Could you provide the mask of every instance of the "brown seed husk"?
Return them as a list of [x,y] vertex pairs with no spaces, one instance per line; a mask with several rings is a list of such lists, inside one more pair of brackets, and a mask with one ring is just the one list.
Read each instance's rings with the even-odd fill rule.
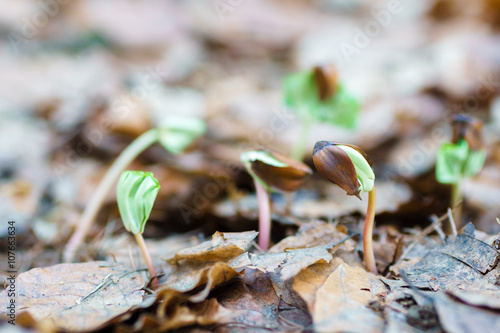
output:
[[269,153],[278,160],[286,164],[286,167],[276,167],[257,160],[252,162],[252,171],[263,181],[277,191],[282,191],[289,192],[297,190],[305,181],[308,178],[312,175],[312,170],[307,165],[276,152],[269,151]]
[[452,139],[452,143],[457,143],[463,139],[467,142],[471,150],[479,150],[484,148],[484,145],[482,137],[482,129],[483,125],[482,121],[472,117],[460,114],[455,116],[451,122],[453,132]]
[[[347,195],[352,195],[357,196],[360,200],[360,188],[355,167],[348,155],[344,150],[338,147],[334,142],[326,141],[320,141],[315,144],[313,155],[313,161],[316,168],[321,175],[346,191]],[[361,150],[354,146],[349,146],[351,147],[361,152]]]
[[334,66],[330,64],[320,66],[316,66],[313,71],[315,81],[318,88],[318,96],[321,101],[329,100],[336,92],[337,88],[337,72]]

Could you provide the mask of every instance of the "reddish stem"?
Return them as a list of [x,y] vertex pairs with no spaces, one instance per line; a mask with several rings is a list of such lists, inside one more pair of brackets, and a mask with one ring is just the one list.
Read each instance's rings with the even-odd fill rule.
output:
[[158,284],[158,279],[156,276],[157,274],[151,257],[150,254],[143,237],[141,233],[134,235],[137,242],[142,253],[144,259],[148,268],[149,273],[151,281],[151,287],[154,289]]
[[260,183],[255,177],[254,181],[258,203],[259,215],[259,230],[258,243],[260,248],[265,251],[269,248],[271,227],[270,202],[269,193]]
[[363,244],[365,264],[367,269],[374,274],[378,273],[376,267],[372,241],[373,235],[373,231],[374,223],[376,194],[375,193],[375,186],[371,191],[369,191],[367,212],[364,224],[363,237]]

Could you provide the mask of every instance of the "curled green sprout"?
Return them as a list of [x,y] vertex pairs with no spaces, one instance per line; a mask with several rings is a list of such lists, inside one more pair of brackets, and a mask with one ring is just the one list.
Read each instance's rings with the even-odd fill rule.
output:
[[338,82],[337,72],[332,65],[316,66],[313,70],[303,71],[290,74],[283,79],[283,92],[285,105],[296,113],[301,127],[298,137],[292,149],[292,157],[297,160],[302,160],[307,146],[307,141],[311,127],[315,123],[329,124],[335,126],[342,127],[350,130],[354,129],[357,125],[360,108],[360,102]]
[[456,115],[452,121],[453,136],[451,143],[443,143],[438,151],[436,159],[436,178],[439,183],[451,185],[451,205],[455,210],[453,215],[455,223],[461,223],[462,207],[460,204],[463,198],[461,187],[462,181],[476,175],[482,168],[485,162],[486,154],[482,140],[482,122],[474,118],[463,115]]
[[374,183],[375,176],[370,164],[368,157],[361,149],[353,145],[339,144],[329,141],[320,141],[315,144],[313,155],[313,162],[316,168],[320,173],[324,177],[345,190],[347,195],[357,196],[361,200],[360,193],[368,192],[368,200],[367,211],[363,231],[363,245],[365,264],[368,270],[377,275],[377,271],[372,242],[375,212],[376,195]]
[[206,132],[206,125],[204,121],[200,119],[186,117],[172,116],[164,120],[166,122],[160,127],[154,128],[144,133],[136,139],[121,153],[108,170],[104,177],[90,199],[74,232],[66,245],[63,254],[63,261],[68,262],[73,261],[76,252],[88,233],[107,194],[121,173],[137,156],[154,143],[158,142],[169,152],[173,154],[179,154],[197,138]]
[[149,271],[152,287],[156,287],[158,284],[157,274],[151,257],[142,235],[160,187],[159,183],[152,173],[140,171],[132,171],[128,170],[123,172],[118,182],[116,191],[118,207],[125,229],[133,234],[140,248]]
[[269,193],[273,190],[280,192],[291,192],[297,190],[308,177],[312,174],[312,170],[302,162],[294,160],[276,152],[266,151],[249,151],[241,154],[240,158],[249,173],[252,177],[255,185],[259,211],[259,236],[258,240],[259,246],[262,250],[268,250],[270,242],[271,224],[270,199]]

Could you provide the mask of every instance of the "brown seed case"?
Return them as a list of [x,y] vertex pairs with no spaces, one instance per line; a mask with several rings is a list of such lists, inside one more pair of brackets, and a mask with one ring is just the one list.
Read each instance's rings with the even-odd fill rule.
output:
[[312,175],[312,170],[307,165],[276,152],[268,151],[273,157],[288,165],[285,167],[277,167],[270,165],[258,160],[252,162],[251,166],[252,170],[257,176],[274,189],[278,191],[290,192],[296,190],[304,183],[306,179]]
[[463,115],[459,114],[460,115],[455,115],[451,123],[453,132],[452,137],[452,142],[457,143],[463,139],[467,142],[471,150],[481,150],[484,146],[482,136],[482,131],[483,123],[479,120],[470,116]]
[[[359,193],[360,191],[360,186],[357,178],[357,174],[354,165],[346,152],[337,146],[334,142],[328,141],[320,141],[315,144],[313,155],[313,162],[316,168],[321,175],[346,191],[347,195],[352,195],[356,196],[361,200]],[[361,152],[360,148],[353,146],[349,146],[351,147]]]
[[314,67],[313,72],[315,81],[318,88],[318,96],[321,101],[324,101],[329,99],[336,93],[338,80],[337,72],[334,66],[330,64],[326,65]]

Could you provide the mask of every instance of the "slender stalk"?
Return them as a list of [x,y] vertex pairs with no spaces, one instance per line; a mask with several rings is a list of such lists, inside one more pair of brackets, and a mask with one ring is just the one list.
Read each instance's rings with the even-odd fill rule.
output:
[[144,259],[146,263],[149,273],[151,281],[151,287],[154,288],[158,286],[158,280],[155,268],[148,249],[144,240],[143,236],[139,233],[134,235],[137,242],[142,253]]
[[369,192],[367,212],[364,224],[363,237],[363,244],[365,264],[367,269],[374,274],[378,273],[376,267],[372,241],[373,236],[373,232],[375,211],[376,195],[374,186],[373,189]]
[[260,248],[265,251],[269,248],[271,228],[270,202],[269,192],[262,186],[256,178],[254,178],[254,181],[258,203],[259,215],[259,232],[258,243]]
[[136,139],[127,147],[122,152],[114,162],[101,181],[98,187],[90,199],[83,213],[80,221],[75,231],[69,240],[63,252],[63,262],[69,262],[73,261],[76,252],[88,233],[96,216],[100,209],[105,197],[122,172],[139,154],[158,140],[158,129],[154,128],[144,133]]
[[308,141],[309,134],[312,124],[312,120],[310,116],[306,116],[301,118],[301,126],[300,130],[299,135],[293,146],[291,155],[293,159],[300,161],[303,160]]
[[460,204],[462,200],[462,194],[461,189],[460,182],[456,182],[458,183],[452,184],[451,193],[451,207],[454,211],[453,215],[453,219],[455,222],[457,226],[461,226],[462,210],[462,205]]

